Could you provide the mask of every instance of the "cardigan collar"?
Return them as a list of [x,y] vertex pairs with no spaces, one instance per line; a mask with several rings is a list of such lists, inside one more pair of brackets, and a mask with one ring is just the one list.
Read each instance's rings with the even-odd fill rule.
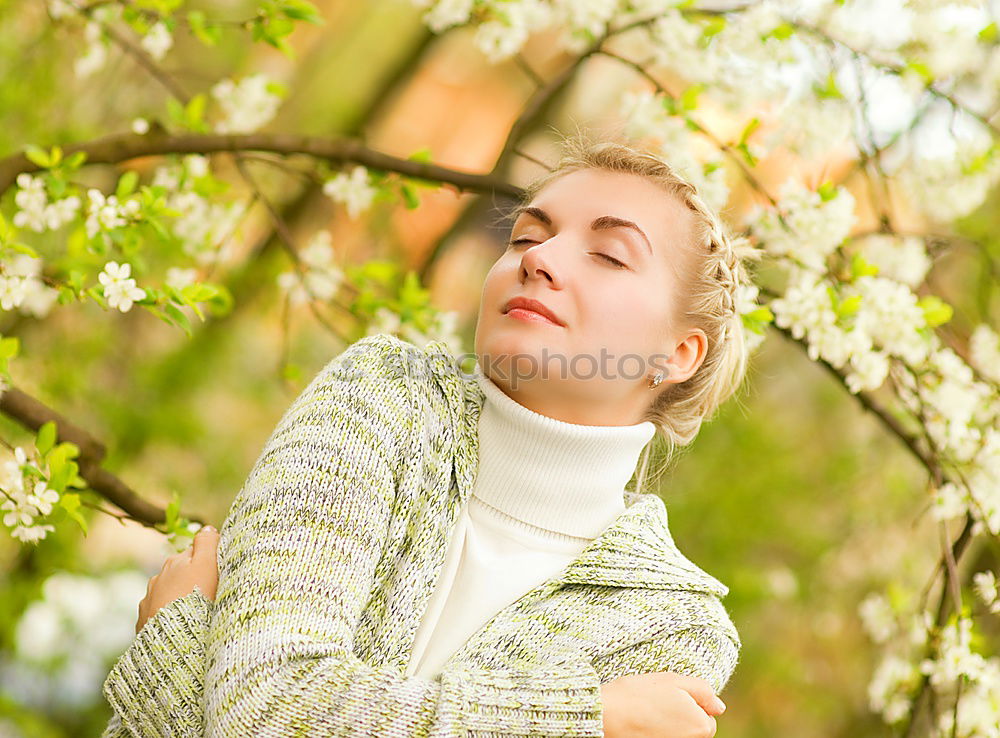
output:
[[[666,506],[660,497],[652,493],[638,493],[625,491],[626,508],[605,530],[586,546],[579,556],[551,580],[552,584],[592,584],[617,587],[642,587],[658,589],[681,589],[708,592],[724,598],[728,593],[728,587],[684,556],[676,545],[669,530]],[[474,485],[478,462],[478,423],[485,396],[473,373],[465,373],[443,341],[431,341],[424,349],[430,360],[434,373],[448,400],[450,427],[455,429],[454,473],[459,492],[458,501],[460,505],[468,500]]]

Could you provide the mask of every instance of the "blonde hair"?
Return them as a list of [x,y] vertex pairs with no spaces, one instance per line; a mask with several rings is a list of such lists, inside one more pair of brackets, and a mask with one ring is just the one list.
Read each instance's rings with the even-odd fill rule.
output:
[[656,439],[662,437],[665,446],[660,472],[665,471],[680,447],[688,446],[696,436],[704,420],[711,419],[726,400],[740,389],[748,367],[748,349],[741,316],[737,311],[738,289],[751,283],[742,256],[758,257],[751,248],[738,248],[719,218],[700,197],[695,186],[676,173],[666,161],[633,145],[620,136],[603,135],[597,141],[580,132],[561,141],[562,157],[554,167],[523,190],[522,204],[527,204],[547,185],[557,178],[574,171],[593,168],[642,176],[656,183],[667,193],[675,197],[694,214],[693,236],[687,250],[689,257],[680,275],[680,283],[687,286],[687,294],[680,295],[678,304],[685,306],[680,315],[683,327],[701,327],[707,339],[707,351],[701,364],[692,376],[680,383],[671,383],[656,396],[642,419],[655,423],[658,432],[644,450],[637,472],[635,490],[642,491],[646,482],[651,453]]

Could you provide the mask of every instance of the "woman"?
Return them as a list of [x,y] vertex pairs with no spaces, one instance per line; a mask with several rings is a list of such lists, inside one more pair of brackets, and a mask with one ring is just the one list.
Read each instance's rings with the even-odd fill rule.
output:
[[729,589],[683,556],[671,539],[661,498],[624,489],[645,450],[635,489],[642,489],[651,439],[658,429],[671,451],[692,441],[700,426],[740,384],[747,362],[735,293],[747,275],[717,217],[665,163],[622,142],[576,138],[555,170],[531,186],[513,224],[511,244],[486,276],[477,328],[475,371],[465,375],[440,341],[422,349],[385,333],[363,338],[325,366],[280,419],[218,534],[200,534],[191,550],[170,558],[141,605],[137,639],[110,672],[104,692],[116,712],[106,735],[530,735],[553,736],[652,735],[674,738],[715,735],[716,698],[736,667],[741,641],[721,601]]

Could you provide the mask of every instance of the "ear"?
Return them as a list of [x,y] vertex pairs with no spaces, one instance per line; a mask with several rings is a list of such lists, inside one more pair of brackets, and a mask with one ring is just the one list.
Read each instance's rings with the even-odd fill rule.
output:
[[666,364],[668,370],[664,382],[679,383],[690,378],[697,370],[703,361],[707,352],[708,341],[704,331],[699,328],[691,328],[673,348],[673,352],[667,352],[670,357]]

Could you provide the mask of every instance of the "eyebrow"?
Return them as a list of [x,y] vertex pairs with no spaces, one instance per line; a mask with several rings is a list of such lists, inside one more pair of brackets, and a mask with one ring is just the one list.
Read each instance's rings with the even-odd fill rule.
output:
[[[649,240],[645,233],[632,221],[614,216],[606,215],[596,218],[591,224],[591,230],[604,230],[619,227],[623,227],[631,229],[638,233],[643,239],[651,256],[652,248]],[[550,216],[543,209],[533,206],[518,206],[513,210],[512,215],[515,220],[522,214],[531,215],[546,225],[551,225],[552,221]]]

